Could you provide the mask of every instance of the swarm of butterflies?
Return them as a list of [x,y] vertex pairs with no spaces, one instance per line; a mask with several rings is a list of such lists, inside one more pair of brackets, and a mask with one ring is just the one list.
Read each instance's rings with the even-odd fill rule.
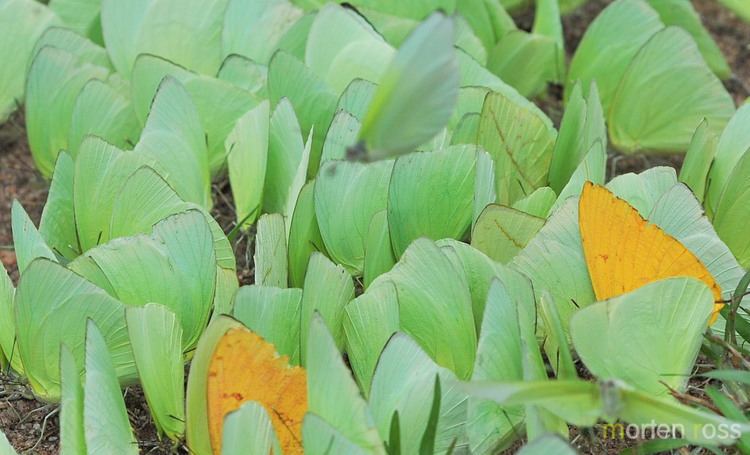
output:
[[[60,404],[60,450],[63,455],[140,453],[121,389],[139,383],[164,446],[184,446],[194,454],[493,454],[512,448],[526,455],[576,453],[572,433],[612,422],[680,428],[673,438],[646,442],[651,451],[731,445],[750,454],[750,421],[746,416],[750,368],[741,345],[750,338],[749,287],[750,106],[737,107],[721,83],[732,71],[688,0],[615,0],[594,20],[568,63],[560,16],[582,0],[536,0],[532,31],[519,30],[508,12],[528,5],[518,0],[356,0],[342,4],[320,0],[55,0],[0,0],[0,123],[23,105],[31,154],[40,173],[51,180],[48,199],[37,227],[17,201],[12,208],[13,239],[20,277],[17,286],[0,272],[0,366],[28,385],[38,399]],[[625,154],[686,153],[683,170],[658,167],[605,180],[608,149]],[[237,222],[227,234],[212,217],[212,182],[226,177],[230,183]],[[232,243],[240,236],[254,236],[254,284],[240,287]],[[550,82],[564,86],[565,111],[558,126],[529,99],[544,95]],[[689,394],[695,374],[710,382],[703,397]],[[741,16],[750,17],[746,3],[723,0]],[[695,370],[699,354],[716,367],[711,371]],[[0,453],[16,453],[0,432]]]

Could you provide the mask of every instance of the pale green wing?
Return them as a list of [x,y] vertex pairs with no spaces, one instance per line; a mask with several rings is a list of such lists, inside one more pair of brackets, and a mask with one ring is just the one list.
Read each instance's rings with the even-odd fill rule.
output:
[[418,152],[399,157],[394,165],[389,188],[388,201],[388,222],[392,245],[396,257],[400,257],[412,241],[420,237],[425,237],[437,240],[443,238],[452,238],[461,239],[470,228],[473,214],[473,205],[466,202],[472,200],[474,194],[477,156],[477,147],[466,145],[433,152]]
[[180,65],[202,74],[215,75],[223,59],[221,53],[221,33],[224,23],[224,15],[227,4],[227,0],[152,0],[143,19],[136,44],[137,54],[146,53],[162,56]]
[[[750,105],[746,104],[739,108],[726,127],[720,137],[713,162],[710,168],[709,176],[710,184],[707,184],[705,206],[710,217],[712,217],[728,183],[730,175],[735,171],[740,160],[750,148],[750,131],[745,127],[750,121]],[[712,131],[715,125],[709,125]]]
[[695,41],[704,59],[713,72],[721,79],[726,79],[730,77],[732,72],[718,45],[713,39],[702,23],[699,15],[694,8],[691,2],[679,0],[648,0],[649,5],[657,11],[662,21],[666,26],[677,26],[682,28],[688,32]]
[[294,109],[288,100],[284,99],[276,107],[270,119],[267,164],[263,197],[263,208],[265,212],[287,214],[290,209],[289,205],[292,183],[304,158],[305,150],[305,144]]
[[554,65],[554,82],[562,83],[564,80],[566,69],[565,45],[560,10],[560,4],[559,0],[541,0],[536,3],[534,23],[532,29],[532,34],[548,37],[553,40],[555,48],[555,61],[549,65]]
[[[343,41],[346,45],[339,50],[327,71],[323,76],[334,92],[338,94],[342,93],[351,82],[358,79],[362,79],[370,81],[377,81],[381,80],[394,56],[395,50],[378,35],[377,38],[350,42]],[[311,34],[308,40],[308,49],[314,42],[312,33],[315,29],[311,29]]]
[[482,151],[477,154],[474,196],[472,223],[472,230],[475,225],[482,211],[489,205],[495,202],[496,198],[496,188],[494,162],[488,153]]
[[126,319],[130,341],[140,381],[152,416],[158,431],[174,441],[178,441],[185,433],[184,386],[184,366],[182,350],[183,330],[174,312],[161,305],[150,303],[142,307],[134,307],[126,309]]
[[320,160],[321,164],[334,160],[344,160],[347,156],[348,149],[356,143],[361,124],[357,118],[346,110],[340,110],[334,117],[326,134],[325,141],[322,148]]
[[53,25],[46,30],[35,43],[34,51],[32,55],[36,55],[40,49],[47,46],[52,47],[66,51],[84,61],[111,70],[112,66],[107,55],[106,49],[67,27]]
[[[580,82],[576,82],[567,100],[558,135],[553,152],[549,172],[549,186],[558,193],[567,182],[584,152],[583,136],[581,133],[587,125],[588,106],[586,100],[583,96]],[[596,87],[594,82],[591,87]]]
[[189,94],[178,81],[167,76],[159,85],[144,128],[139,141],[134,151],[148,156],[158,163],[158,168],[164,171],[164,177],[183,199],[208,209],[212,206],[211,196],[209,158],[199,116]]
[[342,93],[352,80],[359,79],[378,81],[392,59],[394,51],[366,20],[355,11],[338,5],[329,3],[318,12],[310,28],[305,51],[305,63],[313,72],[326,81],[333,91],[338,94]]
[[343,92],[338,101],[337,110],[346,112],[353,116],[359,121],[366,115],[367,109],[370,104],[378,86],[374,83],[363,79],[356,79],[350,83],[346,90]]
[[143,21],[149,5],[153,0],[135,0],[127,2],[123,2],[116,0],[101,0],[101,22],[104,42],[113,65],[117,71],[125,77],[130,77],[133,64],[139,52],[135,46],[138,36],[140,27]]
[[707,268],[722,290],[722,298],[729,299],[743,276],[745,272],[726,244],[720,238],[720,234],[706,217],[700,204],[688,188],[683,185],[675,185],[660,197],[648,215],[648,220],[658,225],[667,233],[675,238],[698,257]]
[[396,261],[393,251],[388,223],[387,212],[388,211],[384,210],[377,213],[372,217],[367,233],[367,237],[365,245],[365,254],[363,272],[364,286],[367,287],[379,276],[392,268]]
[[339,98],[337,106],[337,115],[343,112],[353,117],[358,125],[363,117],[367,114],[367,110],[376,92],[378,85],[370,81],[362,79],[354,79],[346,88]]
[[102,0],[101,13],[103,36],[114,65],[118,72],[129,77],[137,55],[148,53],[161,56],[189,69],[205,74],[215,75],[223,59],[221,53],[221,33],[227,1],[223,0],[142,0],[123,2],[116,0]]
[[305,63],[319,75],[325,74],[343,47],[352,42],[374,40],[382,40],[382,38],[366,20],[355,11],[336,4],[329,3],[321,8],[317,14],[310,30],[305,55]]
[[74,455],[86,453],[86,446],[84,420],[84,392],[81,381],[81,371],[72,353],[63,342],[60,351],[61,401],[60,406],[60,453]]
[[80,255],[80,248],[76,230],[76,221],[74,213],[74,198],[73,193],[75,165],[69,153],[61,152],[58,157],[49,190],[48,196],[41,217],[39,232],[53,251],[58,255],[70,260]]
[[41,3],[30,0],[6,0],[0,6],[0,54],[4,63],[0,68],[0,124],[4,122],[16,109],[22,102],[24,98],[26,70],[29,61],[33,56],[34,45],[38,39],[49,26],[57,24],[59,20],[54,13]]
[[382,440],[389,439],[394,414],[398,412],[401,453],[419,453],[421,440],[427,426],[433,400],[436,374],[440,376],[441,392],[440,412],[436,430],[435,453],[444,454],[453,442],[458,453],[467,450],[466,429],[467,396],[460,389],[455,376],[449,371],[436,365],[414,340],[402,333],[397,333],[389,341],[379,359],[373,380],[369,403],[372,414]]
[[473,368],[476,346],[476,335],[471,296],[466,278],[448,256],[433,242],[427,239],[417,239],[406,251],[391,271],[378,277],[371,286],[375,286],[382,281],[394,283],[398,297],[400,324],[401,330],[413,337],[419,344],[438,364],[455,372],[460,379],[469,377]]
[[721,199],[716,207],[713,221],[716,231],[732,251],[734,255],[743,267],[750,267],[750,243],[746,234],[748,228],[743,221],[747,219],[748,210],[747,197],[750,192],[750,185],[747,177],[750,173],[750,153],[747,153],[738,161],[734,171],[730,174]]
[[225,59],[217,75],[218,79],[229,82],[251,93],[259,99],[267,98],[267,88],[268,70],[267,66],[259,64],[252,60],[240,55],[232,54]]
[[543,348],[558,379],[566,380],[577,379],[578,375],[569,344],[569,338],[564,330],[556,304],[552,296],[545,290],[539,299],[539,314],[544,327],[545,337],[543,343]]
[[568,100],[552,156],[549,173],[549,186],[559,194],[571,179],[579,165],[585,160],[586,156],[597,141],[606,149],[607,137],[607,132],[597,88],[595,83],[591,83],[589,95],[584,98],[580,83],[576,83]]
[[229,179],[234,200],[237,224],[243,223],[241,227],[246,228],[252,225],[260,214],[266,175],[266,165],[268,157],[270,118],[270,106],[266,100],[240,118],[226,140],[225,147],[227,154]]
[[139,454],[138,445],[130,425],[127,411],[111,356],[104,337],[93,320],[87,320],[86,325],[86,347],[84,385],[83,419],[85,431],[85,440],[88,453]]
[[227,5],[222,32],[222,53],[224,57],[233,54],[241,55],[265,65],[269,63],[273,54],[279,47],[279,43],[287,32],[303,15],[303,11],[287,0],[255,1],[229,0]]
[[[215,254],[218,267],[228,273],[229,278],[233,275],[236,268],[236,263],[232,247],[222,229],[209,213],[194,205],[183,201],[160,175],[149,166],[141,166],[126,179],[114,201],[109,231],[112,238],[131,236],[138,234],[149,234],[158,222],[170,216],[190,210],[196,210],[202,213],[212,233]],[[221,287],[217,287],[216,301],[220,299],[218,294],[222,291]],[[226,298],[231,299],[235,290],[231,290]],[[224,280],[217,277],[217,282]],[[236,275],[234,278],[236,290]],[[133,218],[134,213],[139,215]]]
[[13,447],[8,440],[5,434],[0,430],[0,451],[5,455],[17,455],[17,453]]
[[504,204],[511,204],[546,184],[548,171],[552,156],[556,133],[548,118],[538,110],[529,109],[526,105],[519,103],[500,92],[488,94],[481,116],[478,134],[478,142],[492,157],[495,163],[497,191],[497,202]]
[[100,18],[101,0],[52,0],[49,4],[50,9],[59,16],[64,24],[79,34],[85,36],[99,44],[103,44],[102,28]]
[[320,417],[312,413],[308,413],[304,416],[302,431],[304,449],[309,453],[319,453],[329,455],[366,455],[368,452],[347,439],[342,433]]
[[456,2],[456,12],[466,19],[486,49],[490,49],[503,36],[509,31],[516,28],[514,21],[505,10],[499,0],[465,0]]
[[56,262],[57,258],[54,253],[46,243],[44,239],[20,203],[15,199],[12,204],[11,214],[14,249],[16,257],[17,266],[19,274],[23,274],[27,267],[37,258],[45,258]]
[[484,45],[471,26],[464,17],[459,15],[455,17],[455,28],[454,43],[457,49],[461,49],[482,64],[486,64],[487,60],[487,49]]
[[224,420],[221,445],[222,449],[222,455],[245,455],[249,454],[282,455],[279,442],[274,431],[268,412],[261,404],[255,401],[246,401],[238,409],[227,414]]
[[[474,89],[475,90],[483,88],[502,93],[506,97],[511,98],[514,102],[538,113],[543,112],[534,103],[523,96],[513,87],[488,70],[472,57],[458,48],[456,53],[459,65],[460,75],[460,84],[463,91]],[[552,128],[552,122],[548,118],[546,121],[550,128]],[[459,97],[459,108],[461,101],[461,97]]]
[[476,330],[479,334],[482,323],[488,292],[492,281],[496,278],[503,279],[514,292],[518,291],[524,298],[533,298],[533,295],[527,292],[530,287],[527,280],[518,273],[507,268],[491,259],[479,250],[463,242],[452,239],[443,239],[435,242],[448,257],[454,265],[465,277],[468,284],[471,297]]
[[[447,128],[451,133],[459,124],[463,118],[470,114],[477,114],[481,113],[484,102],[487,95],[492,89],[484,86],[478,86],[472,85],[466,86],[462,86],[459,91],[456,108],[455,108]],[[508,93],[512,93],[513,88],[509,87],[502,89],[508,91]],[[487,81],[487,85],[496,86],[492,81]],[[465,61],[471,57],[464,57],[460,62]],[[480,83],[483,81],[479,80],[477,81],[472,81],[472,83]],[[473,65],[478,63],[471,60]],[[467,70],[472,72],[472,69]],[[483,76],[479,76],[481,79]]]
[[310,131],[314,131],[314,137],[309,175],[313,176],[318,168],[322,146],[330,123],[335,111],[337,95],[325,82],[299,59],[283,51],[278,51],[270,62],[268,77],[268,88],[269,98],[272,104],[278,105],[284,102],[292,105],[299,121],[302,134],[308,135]]
[[[139,56],[134,66],[131,81],[133,105],[140,123],[144,124],[153,99],[164,77],[171,76],[178,80],[185,87],[197,109],[208,146],[211,171],[213,176],[223,169],[225,162],[225,140],[239,118],[259,102],[252,93],[226,81],[192,72],[160,57],[145,54]],[[215,109],[219,105],[222,109]]]
[[609,111],[620,80],[638,51],[655,33],[662,29],[663,25],[657,13],[644,0],[617,0],[602,11],[587,29],[571,61],[567,78],[565,99],[569,99],[574,85],[578,80],[582,83],[583,93],[587,92],[592,82],[596,81],[605,113]]
[[578,223],[578,198],[570,198],[555,211],[541,230],[511,262],[511,267],[528,276],[536,290],[548,290],[555,299],[563,326],[566,331],[570,315],[579,307],[583,307],[593,303],[595,299],[583,251]]
[[[678,27],[668,27],[654,35],[639,51],[624,74],[612,102],[608,117],[610,136],[614,145],[625,152],[651,151],[664,153],[682,151],[686,149],[695,130],[703,119],[707,119],[713,128],[722,128],[734,114],[734,102],[721,83],[707,66],[689,34]],[[673,84],[676,79],[680,79],[680,84]]]
[[260,285],[286,288],[288,281],[287,247],[286,238],[286,230],[283,215],[275,214],[265,214],[258,219],[254,253],[255,283]]
[[[349,3],[355,6],[377,10],[387,14],[418,20],[427,16],[436,9],[441,9],[448,12],[453,12],[456,7],[456,0],[416,0],[405,2],[398,0],[355,0]],[[321,0],[297,0],[309,3]]]
[[666,166],[661,166],[648,169],[638,174],[631,173],[619,175],[607,183],[606,187],[616,195],[625,200],[631,205],[638,210],[641,215],[646,219],[661,196],[667,193],[677,182],[677,177],[674,169]]
[[190,210],[166,218],[155,225],[151,236],[140,235],[132,237],[116,239],[88,251],[69,266],[128,305],[141,306],[151,302],[164,305],[176,314],[183,328],[183,347],[186,351],[195,345],[206,324],[213,305],[216,283],[217,266],[212,234],[204,215],[197,210]]
[[216,286],[214,297],[212,319],[219,315],[226,314],[230,314],[232,309],[232,299],[234,295],[239,287],[239,283],[236,270],[233,268],[225,268],[217,263]]
[[285,289],[267,286],[252,285],[242,287],[237,291],[234,300],[233,316],[253,331],[275,346],[276,350],[279,354],[288,356],[290,363],[296,365],[300,364],[300,330],[302,289]]
[[373,215],[387,208],[388,188],[394,163],[390,159],[372,163],[364,163],[345,161],[324,163],[315,184],[314,194],[316,215],[320,229],[321,236],[332,259],[343,266],[353,275],[361,275],[364,267],[366,237]]
[[494,260],[503,263],[508,263],[518,254],[539,231],[544,225],[546,220],[512,208],[495,204],[491,204],[486,207],[477,220],[472,232],[471,244]]
[[8,361],[12,369],[19,373],[23,373],[23,370],[17,350],[15,349],[16,337],[15,315],[14,312],[15,307],[14,303],[15,289],[11,280],[4,266],[0,270],[0,360],[2,360],[2,367],[6,367]]
[[607,160],[606,142],[596,141],[592,145],[559,194],[551,210],[553,210],[560,206],[566,200],[571,197],[579,196],[586,181],[590,181],[602,185],[605,183]]
[[131,149],[137,142],[141,131],[130,101],[128,93],[107,82],[96,79],[92,79],[83,87],[76,100],[72,112],[72,117],[68,139],[68,147],[71,153],[76,156],[85,137],[89,135],[95,135],[122,149]]
[[147,164],[156,166],[155,161],[144,154],[124,152],[96,137],[88,137],[82,143],[75,163],[74,178],[72,184],[72,192],[77,240],[80,245],[80,252],[84,252],[100,244],[105,243],[112,237],[110,222],[113,216],[124,215],[132,220],[134,214],[145,215],[146,211],[142,209],[143,199],[130,208],[137,209],[126,214],[116,209],[116,201],[118,197],[123,198],[122,193],[128,178],[140,167]]
[[557,198],[555,192],[549,187],[544,187],[539,188],[530,194],[512,204],[511,208],[525,212],[533,216],[546,219]]
[[539,437],[533,441],[523,446],[517,455],[546,455],[550,454],[563,455],[575,455],[579,453],[558,435],[551,434]]
[[489,52],[487,68],[508,84],[516,89],[522,96],[533,97],[541,93],[549,82],[559,79],[558,62],[558,46],[555,40],[549,37],[530,33],[520,30],[512,30],[502,37],[495,47]]
[[345,312],[345,307],[355,296],[354,284],[351,276],[343,267],[332,262],[322,254],[316,252],[311,255],[305,280],[301,306],[301,324],[302,362],[307,366],[308,362],[304,355],[308,352],[308,343],[312,335],[309,335],[313,322],[314,314],[318,313],[328,327],[338,350],[343,350],[345,339],[343,323]]
[[301,156],[296,168],[292,176],[288,190],[285,206],[285,212],[283,213],[287,230],[287,238],[290,231],[292,220],[298,199],[301,192],[306,183],[311,156],[314,131],[310,131],[306,141],[305,141]]
[[439,13],[431,16],[409,36],[397,53],[382,78],[362,123],[360,138],[367,146],[367,156],[371,159],[378,159],[411,151],[436,135],[447,123],[455,106],[459,85],[459,71],[453,44],[454,23],[451,19]]
[[392,335],[399,330],[399,310],[395,287],[390,283],[383,283],[377,286],[372,286],[364,293],[346,305],[343,325],[346,338],[346,350],[355,377],[365,396],[369,396],[372,379],[378,359],[383,349]]
[[699,281],[691,278],[672,278],[649,284],[627,294],[583,308],[574,314],[570,322],[570,334],[577,353],[592,374],[601,379],[620,379],[650,396],[669,396],[670,390],[684,391],[700,349],[713,307],[713,299],[710,289]]
[[394,15],[371,8],[358,6],[357,10],[375,29],[388,43],[394,46],[400,46],[411,32],[418,26],[420,20],[401,16]]
[[[470,113],[461,118],[454,129],[451,139],[451,145],[468,144],[477,144],[477,140],[481,116],[477,113]],[[495,185],[493,174],[493,187]],[[493,162],[493,173],[494,175],[494,164]]]
[[[287,31],[278,44],[278,48],[294,56],[298,59],[304,62],[306,48],[306,44],[310,29],[317,13],[315,12],[309,12],[297,20]],[[295,4],[299,5],[299,1],[295,0]]]
[[289,273],[289,282],[290,286],[299,288],[303,287],[310,256],[317,251],[325,253],[325,249],[316,216],[314,195],[315,181],[309,181],[302,189],[294,206],[294,210],[289,227],[288,245]]
[[106,79],[109,70],[84,61],[69,52],[52,47],[44,47],[36,55],[28,73],[26,89],[26,122],[29,145],[37,167],[43,175],[50,176],[59,151],[67,148],[70,125],[76,98],[83,87],[91,78]]
[[[488,293],[478,345],[474,370],[471,380],[476,381],[518,381],[523,379],[520,331],[515,303],[504,284],[498,280],[493,280]],[[517,438],[516,432],[520,431],[524,418],[524,410],[522,406],[506,407],[485,399],[471,397],[468,401],[468,419],[467,431],[472,453],[489,454],[507,446]]]
[[358,388],[341,356],[334,338],[328,330],[325,322],[318,314],[309,319],[306,348],[305,352],[308,394],[308,411],[319,416],[350,441],[363,449],[366,453],[385,454],[383,447],[366,402],[361,396]]
[[126,381],[135,378],[134,363],[125,325],[123,305],[100,289],[78,275],[47,259],[37,259],[31,263],[20,280],[15,299],[15,316],[18,329],[16,345],[27,377],[35,393],[44,399],[53,401],[60,399],[60,343],[64,341],[81,365],[83,357],[86,319],[92,319],[103,329],[112,352],[118,377]]
[[[684,161],[679,174],[679,180],[690,188],[700,202],[703,202],[707,192],[708,176],[714,164],[714,158],[717,152],[718,136],[711,132],[707,121],[704,119],[696,130],[687,149]],[[718,186],[722,186],[720,182],[711,182]],[[708,203],[706,209],[709,210]],[[738,112],[742,111],[742,107]]]

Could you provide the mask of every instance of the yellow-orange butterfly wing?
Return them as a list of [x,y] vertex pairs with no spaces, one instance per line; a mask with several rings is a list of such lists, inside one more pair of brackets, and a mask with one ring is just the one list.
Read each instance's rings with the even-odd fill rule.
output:
[[248,401],[257,401],[266,408],[284,454],[303,454],[301,438],[302,421],[307,409],[307,392],[306,373],[303,368],[290,366],[286,357],[278,355],[273,345],[254,333],[244,328],[236,328],[227,331],[217,344],[210,362],[207,383],[208,420],[211,445],[214,454],[221,454],[221,441],[224,417]]
[[579,203],[579,224],[585,258],[597,300],[605,300],[629,292],[649,283],[669,277],[688,276],[702,280],[712,291],[716,301],[711,321],[714,321],[721,307],[721,289],[703,263],[689,250],[677,240],[665,232],[660,227],[645,220],[635,208],[602,186],[587,182],[584,186]]

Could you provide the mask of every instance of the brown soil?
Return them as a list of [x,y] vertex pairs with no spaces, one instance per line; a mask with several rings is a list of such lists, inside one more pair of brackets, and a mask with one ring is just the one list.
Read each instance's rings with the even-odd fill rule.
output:
[[38,224],[47,195],[48,183],[40,176],[35,167],[28,148],[26,137],[25,126],[22,115],[17,114],[4,124],[0,126],[0,259],[7,269],[14,281],[18,278],[14,252],[12,248],[13,243],[11,227],[11,207],[14,200],[18,200],[28,213],[32,220]]
[[[0,260],[15,282],[18,277],[12,243],[10,212],[12,201],[17,200],[22,204],[34,222],[38,224],[46,197],[48,184],[36,171],[28,149],[22,115],[18,114],[0,127]],[[55,454],[59,449],[57,407],[34,400],[26,386],[6,375],[0,375],[0,428],[8,437],[11,443],[22,454]],[[750,85],[750,27],[712,0],[692,0],[705,24],[719,44],[734,72],[734,77],[725,83],[738,104],[748,97]],[[184,447],[171,448],[170,444],[159,440],[148,412],[148,407],[139,387],[131,387],[124,392],[131,422],[143,453],[186,453]],[[565,41],[569,52],[574,51],[588,24],[611,0],[592,0],[564,18]],[[618,157],[612,152],[607,175],[617,175],[659,165],[667,165],[680,168],[682,157]],[[233,228],[235,219],[229,185],[225,180],[214,185],[215,206],[212,213],[227,233]],[[235,247],[240,281],[244,284],[252,283],[253,231],[236,236]],[[575,446],[583,453],[617,453],[627,447],[620,443],[604,443],[590,432],[580,432],[574,427],[571,431]],[[547,96],[540,100],[540,104],[557,124],[563,112],[560,87],[551,87]],[[520,27],[530,28],[534,13],[523,13],[517,17]]]
[[[255,226],[252,226],[247,232],[238,232],[233,242],[234,253],[237,263],[237,273],[240,285],[246,285],[253,284],[254,280],[254,266],[253,262],[255,231]],[[213,194],[214,206],[211,212],[212,215],[226,233],[231,233],[235,227],[237,222],[232,193],[228,180],[226,177],[213,184]]]

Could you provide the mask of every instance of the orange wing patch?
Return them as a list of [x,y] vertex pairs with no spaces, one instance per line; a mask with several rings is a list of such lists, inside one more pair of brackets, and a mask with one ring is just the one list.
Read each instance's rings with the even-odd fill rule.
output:
[[687,276],[699,279],[711,288],[716,301],[711,319],[713,324],[722,306],[720,287],[708,270],[696,256],[677,240],[666,233],[660,227],[645,220],[635,208],[602,186],[587,182],[584,186],[579,205],[579,224],[585,258],[597,300],[608,299],[631,291],[649,283],[670,277]]
[[307,396],[306,373],[302,367],[289,367],[287,356],[279,356],[273,345],[254,333],[244,328],[236,328],[228,331],[217,344],[210,363],[207,382],[208,419],[211,444],[214,454],[220,454],[223,419],[228,413],[237,409],[246,401],[256,401],[264,406],[270,417],[284,454],[302,454],[301,433],[303,417],[307,410]]

